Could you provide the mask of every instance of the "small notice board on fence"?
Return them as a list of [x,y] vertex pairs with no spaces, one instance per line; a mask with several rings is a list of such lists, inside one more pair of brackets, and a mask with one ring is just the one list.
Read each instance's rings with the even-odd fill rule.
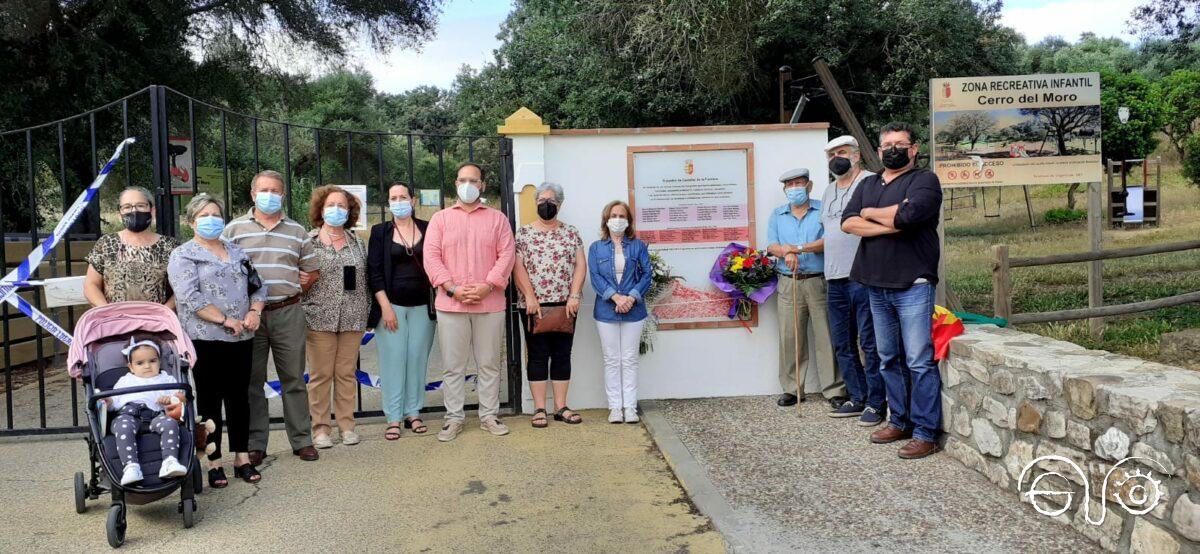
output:
[[741,322],[729,320],[730,299],[709,283],[708,274],[719,253],[731,241],[754,247],[753,143],[748,143],[710,144],[627,147],[629,196],[638,236],[671,267],[674,274],[685,278],[654,308],[659,329],[668,329],[742,326]]
[[1099,73],[1078,73],[932,79],[930,92],[932,165],[943,187],[962,187],[1081,183],[1100,182],[1102,174],[1101,141],[1100,82]]

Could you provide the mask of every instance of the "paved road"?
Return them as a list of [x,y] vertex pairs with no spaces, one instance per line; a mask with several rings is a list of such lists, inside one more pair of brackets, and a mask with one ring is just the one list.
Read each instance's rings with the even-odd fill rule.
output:
[[[924,460],[906,461],[895,456],[899,445],[872,445],[867,438],[868,431],[848,420],[828,418],[826,402],[806,401],[802,414],[775,406],[773,397],[723,398],[655,402],[646,420],[674,467],[691,465],[695,472],[679,471],[679,478],[694,496],[705,492],[694,490],[688,479],[706,481],[718,508],[724,503],[725,514],[708,513],[730,542],[748,552],[832,552],[863,553],[950,552],[958,553],[1095,552],[1098,546],[1019,502],[1017,495],[1001,491],[982,476],[941,452]],[[683,460],[675,458],[663,435],[678,437]],[[738,523],[732,531],[722,527],[722,515]]]
[[[382,424],[360,425],[365,442],[352,448],[338,444],[315,463],[301,462],[289,454],[282,432],[272,433],[271,451],[260,486],[236,481],[224,490],[206,491],[198,498],[200,509],[195,528],[183,530],[175,496],[149,505],[132,507],[125,551],[183,552],[187,551],[392,552],[724,552],[724,542],[705,517],[697,515],[660,454],[641,425],[608,425],[603,413],[591,411],[581,426],[553,423],[548,430],[531,430],[526,417],[509,418],[514,433],[502,438],[487,436],[473,423],[458,440],[444,445],[431,436],[406,435],[399,442],[384,442]],[[104,526],[107,501],[93,500],[87,513],[77,516],[73,508],[71,475],[86,465],[86,449],[81,439],[46,441],[0,442],[0,506],[5,514],[0,529],[0,552],[48,552],[107,551]]]

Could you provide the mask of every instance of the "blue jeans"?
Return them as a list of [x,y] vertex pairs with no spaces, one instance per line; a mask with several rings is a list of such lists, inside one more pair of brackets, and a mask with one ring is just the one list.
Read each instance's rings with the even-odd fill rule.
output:
[[[941,383],[939,370],[933,360],[933,348],[931,334],[934,299],[934,285],[923,282],[904,289],[868,287],[875,334],[890,411],[889,425],[900,430],[912,432],[915,439],[935,442],[941,427]],[[901,358],[909,366],[905,371]]]
[[[837,363],[852,402],[859,406],[869,406],[883,413],[886,404],[885,386],[881,376],[871,313],[870,300],[867,287],[848,278],[827,281],[827,301],[831,338],[834,346]],[[865,356],[865,361],[860,361],[858,349],[859,344]]]

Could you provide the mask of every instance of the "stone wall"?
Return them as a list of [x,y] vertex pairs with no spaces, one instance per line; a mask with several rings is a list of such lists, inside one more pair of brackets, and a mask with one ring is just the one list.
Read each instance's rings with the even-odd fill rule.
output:
[[[1200,552],[1200,373],[1100,351],[1013,330],[988,325],[971,327],[952,342],[949,358],[942,364],[945,452],[1006,490],[1020,494],[1020,502],[1029,502],[1032,479],[1051,471],[1060,475],[1044,477],[1037,485],[1037,490],[1068,492],[1072,495],[1039,496],[1035,501],[1046,511],[1064,510],[1053,517],[1095,541],[1108,552]],[[1017,487],[1026,465],[1049,454],[1073,461],[1080,471],[1061,461],[1039,461]],[[1153,500],[1155,486],[1145,476],[1161,482],[1162,497],[1156,505]],[[1148,458],[1154,462],[1120,461],[1128,457]]]

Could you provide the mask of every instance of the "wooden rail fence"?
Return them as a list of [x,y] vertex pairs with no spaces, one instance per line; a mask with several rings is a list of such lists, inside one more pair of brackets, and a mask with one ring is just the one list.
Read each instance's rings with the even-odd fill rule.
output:
[[[1158,299],[1115,305],[1104,306],[1102,300],[1089,295],[1089,308],[1018,314],[1012,314],[1012,284],[1010,270],[1014,268],[1085,262],[1098,262],[1105,260],[1200,249],[1200,239],[1182,242],[1089,252],[1069,253],[1035,257],[1009,258],[1009,245],[992,245],[993,300],[995,316],[1006,319],[1012,324],[1040,323],[1082,319],[1092,320],[1094,333],[1102,330],[1103,318],[1175,306],[1200,301],[1200,290]],[[1098,288],[1101,284],[1098,277],[1093,275],[1089,282],[1090,288]]]

